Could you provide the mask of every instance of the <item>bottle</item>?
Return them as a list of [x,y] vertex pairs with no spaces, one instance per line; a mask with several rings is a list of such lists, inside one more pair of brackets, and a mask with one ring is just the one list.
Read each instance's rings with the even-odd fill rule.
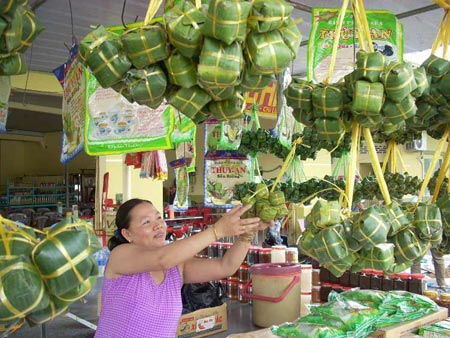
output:
[[290,247],[286,248],[286,263],[298,263],[298,248],[296,247]]
[[410,273],[410,278],[408,286],[408,291],[414,293],[418,294],[422,294],[423,293],[422,286],[422,282],[425,276],[423,275],[425,274],[417,273],[412,273],[411,275]]
[[259,263],[271,263],[271,253],[272,249],[270,248],[261,248],[259,251]]
[[358,272],[351,272],[350,275],[350,286],[353,287],[359,287],[360,283],[360,273]]
[[271,262],[274,263],[285,263],[286,261],[286,246],[282,245],[276,245],[271,247]]
[[363,270],[362,270],[360,275],[359,278],[359,285],[361,289],[370,289],[370,282],[372,269],[365,269]]
[[63,209],[62,202],[58,201],[57,204],[57,212],[59,216],[62,216],[63,214]]
[[346,287],[349,286],[350,286],[350,273],[347,269],[339,279],[341,285]]
[[329,283],[330,281],[330,274],[329,270],[323,267],[320,267],[320,272],[319,276],[321,284],[322,283]]
[[74,218],[79,218],[79,214],[78,205],[72,205],[72,211]]
[[332,287],[331,283],[322,283],[320,289],[320,301],[323,302],[328,302],[328,296],[331,291],[332,291]]
[[382,290],[385,291],[390,291],[394,290],[394,283],[392,279],[391,280],[391,276],[386,274],[383,279],[382,282]]
[[258,258],[259,252],[259,247],[255,246],[251,246],[248,251],[247,254],[246,260],[248,265],[258,264],[259,262],[259,256]]
[[407,273],[399,273],[391,275],[391,279],[392,277],[394,281],[394,290],[408,291],[408,284],[409,274]]
[[370,289],[375,290],[381,290],[382,288],[383,272],[381,271],[376,270],[372,270],[372,274],[370,280]]

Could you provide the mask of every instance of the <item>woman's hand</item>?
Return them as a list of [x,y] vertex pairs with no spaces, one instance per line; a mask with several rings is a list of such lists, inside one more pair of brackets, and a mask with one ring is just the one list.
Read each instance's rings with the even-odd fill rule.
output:
[[232,209],[223,216],[216,222],[214,226],[220,238],[228,236],[235,236],[240,235],[244,233],[257,231],[261,223],[260,218],[257,217],[241,219],[241,216],[248,210],[253,206],[251,205],[244,206],[238,206]]

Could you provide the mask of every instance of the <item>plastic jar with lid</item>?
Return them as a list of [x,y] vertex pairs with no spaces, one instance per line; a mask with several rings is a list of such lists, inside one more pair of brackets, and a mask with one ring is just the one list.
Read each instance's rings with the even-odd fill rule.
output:
[[325,283],[329,283],[330,281],[330,271],[327,269],[323,267],[321,267],[320,270],[320,282]]
[[208,247],[208,258],[218,258],[218,246],[219,242],[212,242]]
[[399,273],[391,275],[391,279],[392,277],[394,281],[394,290],[397,290],[408,291],[408,287],[409,275],[411,274],[405,273]]
[[271,263],[271,253],[272,249],[270,248],[260,248],[259,251],[259,263]]
[[449,293],[444,292],[439,295],[438,305],[442,307],[446,307],[448,309],[448,313],[450,313],[450,293]]
[[350,275],[350,286],[353,287],[359,287],[360,283],[360,272],[351,272]]
[[372,269],[372,274],[370,280],[370,289],[377,290],[381,290],[382,288],[383,275],[384,275],[383,271],[373,270]]
[[239,285],[239,281],[237,280],[228,280],[227,283],[227,289],[228,289],[227,293],[227,297],[232,300],[238,300]]
[[248,298],[245,296],[244,295],[245,287],[246,283],[239,283],[238,286],[238,298],[239,302],[244,303],[248,303]]
[[332,287],[331,283],[322,283],[320,289],[320,298],[321,302],[328,302],[328,296],[331,291],[332,291]]
[[245,263],[244,263],[240,265],[239,270],[239,275],[238,273],[239,278],[239,282],[243,283],[248,281],[249,279],[249,265]]
[[271,247],[271,263],[285,263],[286,261],[286,246],[282,245],[276,245]]
[[340,284],[345,287],[350,286],[350,270],[349,272],[348,270],[344,272],[341,277],[339,277]]
[[233,273],[234,274],[230,276],[229,275],[227,279],[230,280],[234,280],[239,281],[239,268]]
[[423,291],[423,295],[427,297],[436,302],[438,301],[438,297],[439,297],[438,291],[434,289],[429,289],[431,290],[425,290]]
[[286,248],[286,263],[298,263],[298,248],[296,247],[290,247]]
[[408,285],[408,291],[414,293],[419,294],[423,294],[422,285],[425,275],[424,277],[424,274],[418,273],[413,273],[411,274],[410,275],[410,279]]
[[260,248],[256,246],[250,246],[250,247],[247,253],[247,258],[246,258],[248,266],[249,265],[258,264],[259,262],[259,250]]
[[314,303],[320,303],[321,301],[320,292],[321,286],[317,285],[313,285],[311,291],[311,302]]
[[362,270],[360,275],[359,278],[359,287],[362,289],[370,289],[370,283],[372,271],[371,269],[366,269]]

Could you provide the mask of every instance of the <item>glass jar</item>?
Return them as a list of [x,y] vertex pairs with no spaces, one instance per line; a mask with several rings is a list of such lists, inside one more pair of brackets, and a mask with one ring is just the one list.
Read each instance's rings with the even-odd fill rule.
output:
[[423,291],[423,295],[427,297],[436,302],[438,301],[438,295],[439,297],[438,291],[433,289],[434,290],[425,290]]
[[244,283],[244,282],[248,282],[249,278],[249,265],[244,263],[240,265],[238,277],[239,277],[239,282]]
[[312,272],[312,284],[313,286],[317,286],[320,285],[320,269],[313,269]]
[[331,291],[332,291],[332,287],[330,283],[322,283],[320,289],[320,301],[323,302],[328,302],[328,296]]
[[271,263],[271,253],[272,249],[270,248],[261,248],[259,251],[259,263]]
[[341,285],[346,287],[349,286],[350,286],[350,273],[347,269],[339,279]]
[[219,280],[219,284],[220,286],[223,291],[224,296],[227,297],[228,297],[228,281],[226,280]]
[[358,272],[351,272],[350,275],[350,286],[353,287],[359,287],[360,283],[360,273]]
[[286,261],[286,246],[282,245],[276,245],[271,247],[271,263],[285,263]]
[[296,247],[290,247],[286,248],[286,263],[298,263],[298,248]]
[[397,273],[390,276],[394,279],[394,290],[408,291],[408,287],[409,275],[408,273]]
[[248,299],[245,295],[244,297],[245,287],[246,283],[239,283],[238,286],[238,298],[239,302],[244,303],[248,303]]
[[370,285],[371,275],[372,270],[370,269],[365,269],[363,270],[362,270],[360,275],[359,278],[359,287],[362,289],[370,289],[371,283]]
[[212,242],[208,247],[208,258],[218,258],[218,242]]
[[217,255],[216,257],[218,258],[222,258],[225,252],[226,252],[225,243],[221,242],[218,242],[217,245]]
[[231,300],[238,300],[239,285],[239,281],[237,280],[228,280],[227,283],[228,292],[227,293],[227,297]]
[[324,283],[329,283],[330,281],[330,271],[323,267],[321,267],[320,270],[320,282]]
[[425,274],[417,273],[412,273],[411,275],[410,273],[410,278],[408,286],[408,291],[414,293],[418,294],[422,294],[422,283],[425,276],[423,275]]
[[246,258],[248,266],[249,265],[258,264],[259,262],[259,250],[260,248],[256,246],[251,246],[248,251],[247,254],[247,258]]
[[394,283],[390,276],[388,275],[384,275],[384,277],[382,281],[382,290],[385,291],[390,291],[394,290]]
[[329,282],[332,284],[339,284],[340,282],[340,278],[335,276],[334,274],[330,272]]
[[321,286],[314,285],[316,286],[312,286],[311,295],[312,295],[311,302],[314,303],[319,303],[321,302],[320,291]]
[[382,271],[372,270],[372,274],[370,278],[370,289],[375,290],[381,290],[382,288],[383,273]]
[[338,284],[331,284],[331,286],[332,290],[338,293],[342,293],[343,292],[343,288],[342,285]]

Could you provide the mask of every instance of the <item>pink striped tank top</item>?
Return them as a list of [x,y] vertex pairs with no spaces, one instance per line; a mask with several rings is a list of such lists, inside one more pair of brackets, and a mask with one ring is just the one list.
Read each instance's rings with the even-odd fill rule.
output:
[[101,311],[95,338],[174,338],[182,311],[181,289],[182,283],[178,267],[173,267],[167,271],[165,279],[160,285],[156,284],[149,272],[123,276],[112,280],[104,277],[102,290]]

